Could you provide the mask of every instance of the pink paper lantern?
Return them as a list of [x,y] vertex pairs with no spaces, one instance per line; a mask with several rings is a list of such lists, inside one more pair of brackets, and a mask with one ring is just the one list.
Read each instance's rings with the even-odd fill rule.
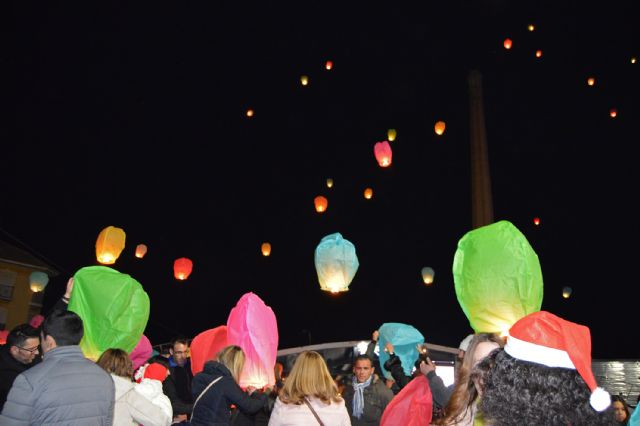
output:
[[153,351],[152,346],[148,338],[143,334],[140,339],[136,346],[133,350],[129,356],[133,364],[134,371],[144,364],[152,355]]
[[276,361],[278,342],[278,331],[276,318],[274,313],[255,293],[245,293],[231,311],[227,321],[227,340],[229,345],[239,345],[243,350],[246,357],[244,368],[240,378],[240,386],[244,388],[251,386],[258,388],[275,385],[274,368]]
[[204,364],[208,361],[215,360],[217,353],[227,345],[227,325],[223,325],[218,327],[204,331],[199,334],[192,340],[190,348],[191,360],[191,368],[194,376],[203,370]]
[[392,159],[392,150],[390,144],[386,141],[375,143],[374,148],[374,154],[377,161],[380,167],[387,167],[391,165]]

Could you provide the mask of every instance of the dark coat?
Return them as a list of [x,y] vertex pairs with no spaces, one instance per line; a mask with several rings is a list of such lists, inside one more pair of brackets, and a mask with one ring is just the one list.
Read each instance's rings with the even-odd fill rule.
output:
[[208,385],[220,376],[221,378],[206,391],[194,407],[191,424],[204,426],[225,425],[230,425],[232,404],[244,412],[250,414],[254,414],[263,408],[267,402],[267,396],[263,394],[251,397],[240,388],[227,368],[219,362],[209,361],[204,365],[204,369],[193,378],[192,387],[194,402]]
[[190,362],[188,362],[182,367],[173,364],[170,368],[170,374],[163,383],[163,393],[170,399],[174,416],[181,414],[185,414],[190,415],[192,411],[193,400],[191,387],[193,376],[191,370]]
[[387,388],[383,380],[380,380],[376,374],[370,385],[364,389],[363,393],[364,399],[364,410],[360,419],[353,417],[353,408],[354,390],[352,384],[348,383],[345,387],[342,397],[344,398],[346,407],[350,417],[353,426],[370,425],[379,425],[383,413],[385,409],[394,396],[391,390]]
[[24,364],[16,360],[11,354],[9,350],[10,349],[8,345],[0,346],[0,412],[1,412],[13,383],[17,376],[33,365],[31,364]]

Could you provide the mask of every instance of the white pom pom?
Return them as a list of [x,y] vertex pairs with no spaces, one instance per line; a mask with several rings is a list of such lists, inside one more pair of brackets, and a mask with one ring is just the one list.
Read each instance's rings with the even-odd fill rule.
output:
[[598,387],[591,393],[590,399],[590,405],[596,410],[600,412],[605,410],[611,403],[611,398],[609,393],[602,388]]

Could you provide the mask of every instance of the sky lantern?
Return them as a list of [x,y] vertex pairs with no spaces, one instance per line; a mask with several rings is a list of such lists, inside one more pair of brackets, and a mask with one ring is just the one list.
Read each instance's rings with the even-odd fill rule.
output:
[[539,224],[540,226],[540,218],[538,217],[534,217],[533,221],[534,225],[538,226]]
[[433,284],[435,272],[434,271],[431,267],[423,267],[421,271],[422,278],[424,283],[427,285]]
[[325,69],[327,70],[331,70],[333,67],[333,62],[331,60],[327,60],[325,64]]
[[617,117],[617,110],[615,108],[611,108],[609,112],[610,117],[613,118]]
[[147,294],[140,283],[129,275],[121,273],[114,269],[104,266],[92,266],[82,268],[74,274],[74,286],[68,306],[68,310],[75,312],[83,319],[84,337],[79,344],[85,356],[95,361],[103,351],[109,348],[119,348],[130,354],[140,341],[148,321],[150,310],[150,302]]
[[276,318],[272,309],[268,306],[255,293],[245,293],[231,311],[227,320],[227,344],[240,346],[245,354],[245,364],[239,380],[239,385],[243,388],[250,386],[257,388],[268,386],[273,387],[275,383],[274,369],[276,361],[278,345],[278,328]]
[[252,109],[247,109],[246,114],[247,118],[248,116],[249,118],[254,116],[254,110]]
[[437,121],[434,126],[434,130],[437,135],[442,135],[444,132],[446,127],[446,123],[443,121]]
[[195,375],[203,370],[204,364],[208,361],[215,360],[219,351],[228,345],[227,338],[227,325],[222,325],[199,333],[192,341],[189,349],[190,353],[192,374]]
[[126,235],[123,229],[112,226],[108,226],[101,231],[96,242],[96,258],[99,263],[108,265],[110,264],[114,264],[121,253],[125,246]]
[[150,340],[143,334],[137,344],[133,350],[129,355],[133,365],[134,372],[141,366],[145,364],[148,359],[153,355],[153,349]]
[[261,246],[261,251],[263,256],[267,257],[270,256],[271,250],[271,244],[268,242],[264,242]]
[[395,141],[396,137],[397,137],[397,133],[396,129],[389,129],[387,133],[388,141],[391,142]]
[[542,56],[542,50],[537,50],[535,54],[536,57],[539,58]]
[[334,183],[332,178],[327,178],[326,181],[326,185],[328,188],[332,188]]
[[535,30],[535,26],[533,24],[529,24],[528,27],[528,31],[533,32]]
[[367,199],[371,199],[373,195],[373,190],[370,188],[366,188],[364,191],[364,198]]
[[328,201],[326,197],[322,196],[319,196],[315,197],[314,202],[315,208],[318,213],[322,213],[325,212],[328,207]]
[[33,271],[29,277],[29,281],[30,289],[35,293],[43,291],[47,285],[49,281],[49,276],[45,272],[37,271]]
[[185,280],[188,278],[192,271],[193,266],[193,262],[189,259],[184,257],[174,260],[174,277],[179,280]]
[[589,77],[587,80],[588,87],[589,86],[593,86],[595,83],[595,78],[593,77]]
[[303,86],[307,86],[309,82],[309,77],[305,75],[302,75],[300,78],[301,83]]
[[392,151],[391,147],[387,141],[383,141],[375,144],[374,147],[374,154],[376,159],[381,167],[387,167],[391,164],[392,160]]
[[[417,345],[423,344],[425,340],[421,332],[411,325],[400,323],[384,323],[378,328],[379,336],[377,344],[379,348],[379,359],[381,366],[388,360],[390,356],[384,349],[389,341],[394,347],[394,353],[400,358],[402,367],[407,376],[411,376],[413,366],[418,357]],[[389,379],[393,378],[390,372],[383,368],[384,376]]]
[[335,233],[325,236],[319,243],[315,250],[314,259],[316,270],[321,290],[333,293],[346,292],[358,269],[359,263],[356,253],[355,246],[348,240],[344,239],[340,233]]
[[566,299],[567,299],[571,296],[572,292],[572,288],[568,286],[564,286],[562,290],[562,297]]
[[514,225],[507,221],[500,221],[471,231],[459,240],[453,263],[453,274],[456,294],[461,308],[469,320],[472,329],[477,333],[484,332],[505,333],[516,321],[529,314],[540,310],[543,296],[543,279],[539,260],[537,255],[525,237]]
[[637,62],[637,58],[636,57],[632,57],[630,61],[632,63],[630,64],[635,64]]
[[147,246],[144,244],[138,244],[135,251],[135,257],[139,258],[143,258],[147,252]]
[[503,43],[504,48],[508,50],[512,48],[512,40],[510,38],[506,38]]

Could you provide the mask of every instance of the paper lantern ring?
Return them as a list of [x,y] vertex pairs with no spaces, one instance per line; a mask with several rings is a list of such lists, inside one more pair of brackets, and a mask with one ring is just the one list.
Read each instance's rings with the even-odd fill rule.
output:
[[315,262],[316,270],[321,289],[332,293],[336,293],[348,291],[348,288],[358,269],[359,264],[354,245],[350,242],[342,237],[341,233],[334,233],[323,238],[315,249]]

